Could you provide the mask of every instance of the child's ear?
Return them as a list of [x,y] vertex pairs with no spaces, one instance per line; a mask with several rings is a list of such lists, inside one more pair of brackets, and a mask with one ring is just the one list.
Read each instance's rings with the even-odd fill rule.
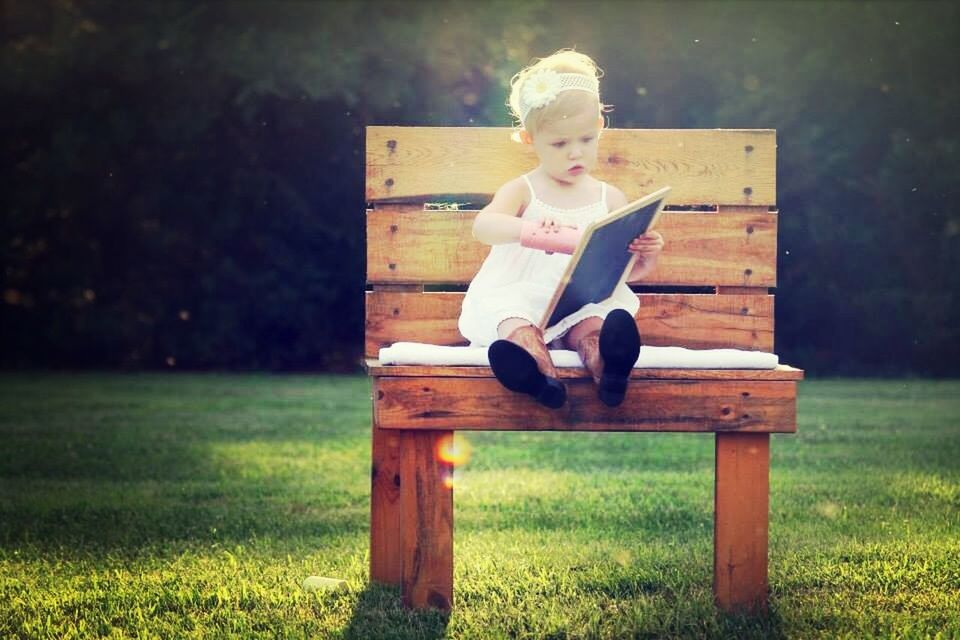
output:
[[533,140],[532,136],[528,131],[524,129],[519,132],[521,143],[528,145],[532,144]]

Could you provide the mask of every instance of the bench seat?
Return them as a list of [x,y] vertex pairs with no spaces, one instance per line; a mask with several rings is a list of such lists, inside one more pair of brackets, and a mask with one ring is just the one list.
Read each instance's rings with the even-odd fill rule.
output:
[[[632,372],[631,379],[679,379],[702,380],[763,380],[796,381],[804,379],[804,371],[790,366],[782,364],[773,369],[702,369],[680,368],[638,368]],[[493,377],[492,369],[485,366],[419,365],[383,365],[378,359],[368,358],[365,362],[365,369],[369,376],[406,377],[453,377],[486,378]],[[575,379],[590,377],[588,371],[582,367],[557,367],[558,377],[562,379]]]
[[468,367],[392,365],[380,366],[368,360],[368,371],[373,378],[374,415],[377,425],[383,429],[470,430],[653,431],[702,432],[733,431],[795,433],[795,384],[802,376],[802,371],[784,366],[772,370],[700,369],[635,369],[623,404],[615,408],[606,407],[597,399],[595,386],[586,369],[578,367],[560,368],[558,372],[568,388],[568,402],[559,409],[546,408],[527,396],[505,390],[494,377],[489,367]]

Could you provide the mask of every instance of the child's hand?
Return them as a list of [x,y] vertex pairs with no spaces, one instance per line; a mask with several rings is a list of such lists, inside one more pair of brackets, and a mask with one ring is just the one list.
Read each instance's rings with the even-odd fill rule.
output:
[[559,220],[548,215],[545,215],[540,221],[540,226],[545,230],[551,232],[558,233],[561,227],[563,226]]
[[[540,220],[540,225],[542,229],[549,233],[559,234],[562,230],[566,230],[567,234],[571,230],[578,228],[570,225],[564,225],[557,219],[547,215]],[[567,254],[572,253],[576,247],[575,241],[570,247],[564,246],[560,251]],[[554,251],[545,249],[546,255],[553,255]]]
[[632,240],[628,247],[629,252],[636,254],[640,258],[645,260],[656,256],[662,251],[664,244],[664,240],[661,234],[656,231],[650,231]]

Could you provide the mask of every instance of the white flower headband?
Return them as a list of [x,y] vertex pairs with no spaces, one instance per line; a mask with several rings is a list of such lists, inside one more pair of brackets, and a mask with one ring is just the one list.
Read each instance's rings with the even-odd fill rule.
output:
[[532,109],[541,108],[551,103],[559,93],[568,90],[582,90],[599,96],[599,81],[594,77],[578,73],[559,73],[549,68],[535,72],[526,78],[521,89],[519,102],[521,123],[525,122],[528,115]]

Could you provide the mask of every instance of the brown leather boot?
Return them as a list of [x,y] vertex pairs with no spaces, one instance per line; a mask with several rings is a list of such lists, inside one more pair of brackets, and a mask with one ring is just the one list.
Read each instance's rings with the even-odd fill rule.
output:
[[603,361],[599,349],[600,331],[594,331],[582,337],[576,347],[577,352],[585,366],[591,374],[595,383],[599,384],[603,371]]
[[546,376],[553,378],[557,378],[557,373],[544,340],[542,330],[532,325],[526,325],[516,329],[508,335],[506,339],[520,346],[533,356],[536,361],[539,371]]
[[605,319],[600,332],[593,332],[583,337],[577,345],[577,351],[598,387],[598,396],[603,403],[612,407],[618,406],[623,402],[629,378],[639,353],[641,341],[634,319],[629,313],[621,309],[617,309],[610,312]]
[[516,329],[504,339],[497,340],[487,349],[491,368],[499,381],[509,390],[529,394],[542,404],[551,408],[560,408],[566,400],[566,388],[557,378],[556,370],[551,360],[540,329],[531,325],[527,325]]

